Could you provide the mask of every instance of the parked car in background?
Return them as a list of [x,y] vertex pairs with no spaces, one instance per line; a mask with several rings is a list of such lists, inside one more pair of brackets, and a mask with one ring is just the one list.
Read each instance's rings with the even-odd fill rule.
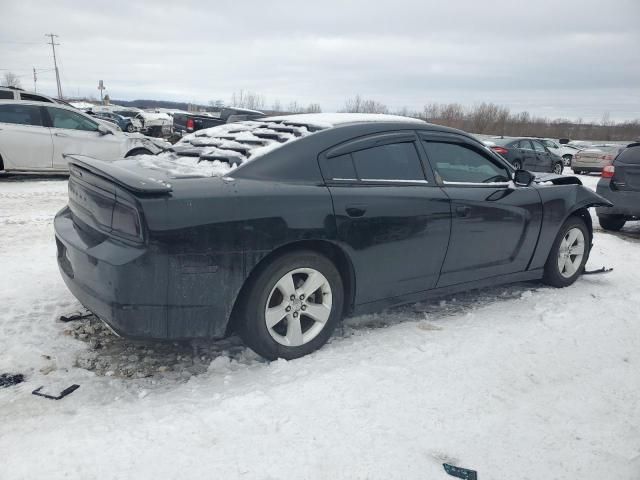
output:
[[588,148],[581,150],[575,154],[572,163],[572,169],[575,174],[597,172],[601,172],[605,166],[611,165],[614,159],[625,147],[620,145],[603,144],[593,145]]
[[132,118],[123,116],[115,113],[107,112],[94,112],[91,110],[86,113],[100,119],[110,121],[118,125],[121,130],[131,133],[141,130],[142,126],[141,122],[136,118]]
[[490,138],[484,142],[487,146],[507,160],[514,168],[540,172],[549,172],[561,174],[563,170],[563,159],[552,153],[545,147],[541,141],[529,138]]
[[141,132],[147,135],[155,137],[168,137],[173,131],[173,118],[169,115],[165,113],[158,113],[154,112],[140,111],[135,115],[134,119],[140,122],[141,126]]
[[550,152],[559,157],[563,159],[564,166],[570,167],[574,155],[577,150],[566,145],[563,145],[554,140],[550,139],[538,139]]
[[180,132],[184,134],[227,123],[261,118],[266,117],[264,113],[259,111],[239,108],[222,108],[219,112],[196,113],[184,113],[176,112],[173,116],[173,124],[175,132]]
[[632,221],[640,220],[640,143],[632,143],[614,159],[612,164],[604,167],[597,188],[597,193],[611,201],[615,205],[611,208],[597,208],[596,212],[598,216],[599,222],[603,229],[616,231],[621,229],[627,221]]
[[54,221],[60,272],[70,290],[89,310],[126,336],[171,339],[224,336],[237,330],[247,345],[266,358],[297,358],[321,347],[345,315],[368,312],[453,292],[517,281],[540,279],[558,288],[572,284],[582,273],[593,241],[589,206],[605,206],[611,203],[581,185],[579,178],[517,171],[501,157],[464,132],[404,117],[360,114],[302,114],[227,124],[187,135],[168,153],[138,161],[123,160],[110,163],[78,156],[70,162],[69,205],[58,213]]
[[129,134],[119,131],[117,126],[109,127],[107,122],[103,122],[73,108],[64,105],[40,102],[14,101],[0,100],[0,169],[9,172],[25,171],[58,172],[63,173],[68,171],[68,154],[86,155],[108,160],[141,154],[152,154],[161,152],[167,145],[139,134]]

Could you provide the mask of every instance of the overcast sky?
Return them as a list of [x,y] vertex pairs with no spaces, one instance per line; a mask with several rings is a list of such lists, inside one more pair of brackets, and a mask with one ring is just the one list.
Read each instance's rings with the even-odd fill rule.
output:
[[[285,106],[291,101],[320,103],[325,112],[342,109],[345,99],[358,93],[386,104],[393,109],[420,109],[429,102],[458,102],[469,106],[486,100],[544,116],[600,120],[605,111],[616,121],[640,117],[640,0],[468,1],[419,0],[367,1],[330,0],[300,1],[128,1],[89,2],[85,1],[20,1],[2,2],[2,28],[0,32],[0,68],[19,74],[24,88],[33,89],[31,68],[52,69],[51,48],[46,45],[45,33],[56,32],[63,91],[66,96],[98,95],[97,80],[103,79],[112,99],[159,99],[200,102],[219,99],[228,102],[233,92],[245,89],[265,95],[267,107],[278,99]],[[39,73],[38,90],[55,95],[55,79],[52,71]]]

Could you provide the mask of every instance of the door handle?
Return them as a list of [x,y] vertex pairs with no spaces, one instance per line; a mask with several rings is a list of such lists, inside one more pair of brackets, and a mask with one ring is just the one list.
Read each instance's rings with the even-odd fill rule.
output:
[[469,212],[470,212],[471,208],[467,206],[460,206],[456,207],[456,212],[457,216],[462,217],[467,217]]
[[68,135],[64,133],[61,133],[57,132],[56,131],[55,136],[62,137],[68,137]]
[[366,212],[366,208],[367,206],[363,204],[350,204],[352,205],[347,205],[345,209],[348,216],[351,217],[357,218],[358,217],[362,217]]

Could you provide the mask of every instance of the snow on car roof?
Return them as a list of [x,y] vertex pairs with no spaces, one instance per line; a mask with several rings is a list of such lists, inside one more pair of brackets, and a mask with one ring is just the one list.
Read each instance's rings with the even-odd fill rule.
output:
[[311,125],[325,128],[329,128],[344,124],[366,122],[407,122],[426,123],[422,120],[405,116],[382,114],[352,113],[311,113],[309,114],[299,114],[269,117],[265,120],[280,121],[286,121],[291,124],[296,124]]
[[165,153],[155,157],[141,159],[146,167],[167,170],[174,175],[223,176],[244,163],[251,161],[286,144],[319,131],[341,125],[362,122],[424,122],[420,120],[400,116],[376,114],[359,114],[340,113],[336,114],[306,114],[279,116],[226,124],[194,132],[185,136]]

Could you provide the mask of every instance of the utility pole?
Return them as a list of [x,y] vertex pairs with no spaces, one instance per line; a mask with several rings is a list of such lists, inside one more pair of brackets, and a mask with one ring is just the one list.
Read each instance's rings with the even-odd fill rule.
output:
[[34,92],[37,92],[36,84],[37,80],[37,76],[35,67],[33,67],[33,76],[34,88]]
[[57,63],[55,50],[55,46],[60,44],[54,42],[54,38],[59,36],[52,33],[44,35],[50,37],[50,43],[52,47],[54,63],[57,85],[58,98],[62,100],[62,92],[58,68]]

